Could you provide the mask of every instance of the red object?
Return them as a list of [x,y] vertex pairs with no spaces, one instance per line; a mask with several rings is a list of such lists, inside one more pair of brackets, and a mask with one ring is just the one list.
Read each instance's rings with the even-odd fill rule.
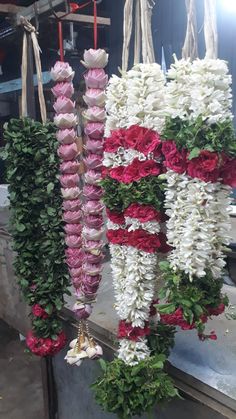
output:
[[94,49],[97,49],[97,4],[95,0],[94,3]]
[[79,6],[77,3],[71,2],[70,5],[70,9],[72,13],[77,12],[75,11],[79,10],[80,7]]
[[131,323],[127,323],[123,320],[119,322],[118,337],[120,339],[125,338],[134,341],[138,341],[140,337],[146,336],[150,334],[150,329],[147,321],[145,324],[145,327],[143,328],[137,327],[133,327]]
[[58,335],[56,340],[54,340],[50,338],[40,338],[36,337],[33,333],[33,331],[30,331],[27,336],[26,341],[26,343],[31,352],[38,356],[44,357],[45,356],[52,356],[59,352],[65,345],[66,341],[66,337],[63,331]]
[[58,29],[59,43],[60,55],[60,59],[63,63],[64,61],[64,56],[63,39],[63,34],[62,25],[62,21],[58,21]]

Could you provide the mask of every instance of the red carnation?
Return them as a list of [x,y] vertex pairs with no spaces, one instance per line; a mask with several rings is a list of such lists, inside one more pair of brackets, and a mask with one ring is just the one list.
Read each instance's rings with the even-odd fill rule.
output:
[[32,314],[36,317],[38,317],[44,319],[48,318],[48,315],[44,309],[45,308],[42,308],[39,304],[35,304],[34,306],[33,304],[31,311],[32,309]]
[[158,249],[160,245],[160,241],[158,235],[149,233],[142,229],[138,229],[134,231],[129,233],[128,236],[127,244],[145,252],[150,253],[155,253],[157,249]]
[[108,241],[112,243],[113,244],[120,244],[120,245],[128,243],[127,242],[127,234],[128,234],[127,230],[123,229],[119,229],[115,230],[107,230],[107,237]]
[[142,177],[140,171],[140,164],[141,162],[137,159],[139,158],[135,158],[131,164],[125,168],[124,174],[122,179],[124,183],[130,183],[136,181],[137,181]]
[[119,148],[120,147],[124,147],[124,141],[126,130],[124,129],[120,129],[112,131],[111,136],[111,137],[105,139],[104,146],[104,151],[109,152],[116,152]]
[[27,336],[26,341],[27,346],[28,346],[32,353],[36,354],[35,355],[44,357],[45,356],[50,356],[54,355],[60,351],[65,345],[66,341],[66,337],[63,331],[58,335],[56,340],[54,340],[50,338],[39,338],[34,335],[32,331],[30,331]]
[[145,323],[145,327],[143,328],[137,327],[133,327],[131,323],[127,323],[123,320],[119,322],[118,335],[118,337],[119,339],[124,338],[129,339],[134,341],[138,341],[140,337],[146,336],[150,334],[150,329],[148,325],[148,322]]
[[112,211],[107,208],[106,210],[108,218],[114,223],[119,224],[121,225],[125,223],[125,221],[123,213],[120,213],[116,211]]
[[150,176],[150,175],[155,176],[159,175],[161,172],[161,165],[157,164],[154,160],[147,160],[143,162],[140,162],[140,178]]
[[125,141],[125,147],[127,148],[136,149],[136,148],[138,142],[138,138],[140,134],[140,131],[141,127],[137,125],[133,125],[126,130]]
[[109,169],[107,167],[103,166],[101,168],[101,177],[104,178],[108,176],[109,176]]
[[161,213],[155,210],[152,206],[139,204],[137,203],[133,203],[125,210],[124,214],[126,217],[135,218],[139,219],[139,221],[144,223],[150,221],[156,221],[160,222],[162,218]]
[[202,181],[209,182],[216,182],[218,179],[220,174],[219,171],[219,158],[217,153],[208,151],[209,150],[201,150],[201,151],[199,156],[188,161],[188,165],[187,172],[189,176],[201,179]]
[[120,182],[123,182],[123,177],[125,169],[125,167],[121,166],[117,166],[119,167],[116,167],[110,170],[109,173],[110,177],[111,177],[116,180]]
[[183,311],[181,307],[179,307],[179,308],[175,310],[176,311],[170,314],[161,314],[161,321],[166,324],[173,325],[181,327],[182,330],[191,330],[195,328],[195,323],[190,324],[185,320],[183,315]]
[[160,137],[156,132],[146,128],[137,125],[136,125],[129,127],[126,133],[126,144],[127,148],[133,148],[146,155],[152,152],[153,153],[155,152],[156,157],[160,155],[160,148],[161,142]]
[[221,302],[217,308],[213,308],[209,307],[208,310],[208,312],[210,316],[212,315],[217,316],[221,314],[225,311],[225,305],[222,303]]
[[232,159],[231,160],[227,159],[220,172],[220,177],[222,178],[222,182],[225,184],[230,186],[234,188],[236,187],[236,158]]
[[164,163],[166,167],[180,174],[184,173],[186,171],[187,167],[186,159],[187,153],[184,149],[180,151],[178,150],[174,141],[165,141],[162,146],[162,151],[165,157],[165,159]]

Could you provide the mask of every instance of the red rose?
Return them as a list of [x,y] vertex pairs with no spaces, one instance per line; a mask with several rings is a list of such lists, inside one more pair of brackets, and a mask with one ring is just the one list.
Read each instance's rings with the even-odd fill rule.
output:
[[225,305],[222,303],[220,303],[218,307],[214,308],[209,307],[208,310],[208,312],[210,316],[212,315],[217,316],[221,314],[225,311]]
[[125,169],[125,167],[121,166],[117,166],[119,167],[116,167],[110,170],[109,173],[110,177],[120,182],[123,182],[123,178]]
[[206,182],[216,182],[218,179],[220,174],[219,171],[219,158],[217,153],[208,151],[206,150],[202,150],[199,156],[189,161],[188,160],[187,174],[193,178],[198,178],[203,181]]
[[144,161],[140,162],[140,178],[150,176],[150,175],[155,176],[159,175],[161,172],[161,166],[158,164],[153,160],[146,160],[148,161]]
[[235,188],[236,186],[236,158],[230,160],[228,159],[227,159],[220,172],[220,177],[222,178],[222,182],[227,185],[232,186],[230,187]]
[[148,322],[145,323],[145,327],[143,328],[137,327],[133,327],[131,323],[126,323],[124,320],[119,322],[118,337],[119,339],[124,338],[135,341],[138,341],[140,337],[146,336],[150,334],[150,329],[148,325]]
[[121,225],[125,223],[125,221],[123,213],[120,213],[116,211],[112,211],[107,208],[106,210],[108,218],[114,223],[119,224]]
[[48,315],[44,309],[45,308],[43,308],[38,304],[36,304],[32,306],[32,314],[36,317],[38,317],[44,319],[48,318]]
[[138,142],[138,138],[140,134],[140,131],[141,127],[137,125],[133,125],[126,130],[125,141],[125,147],[127,148],[136,149],[136,148]]
[[118,129],[120,130],[116,130],[112,131],[111,136],[111,137],[105,139],[104,146],[104,151],[109,152],[116,152],[119,148],[124,146],[124,142],[125,134],[126,130],[124,129]]
[[134,231],[129,233],[128,236],[127,244],[145,252],[150,253],[154,253],[160,245],[160,241],[158,235],[149,233],[142,229],[138,229]]
[[108,241],[112,243],[113,244],[118,244],[123,245],[121,244],[126,244],[127,240],[127,230],[123,229],[119,229],[115,230],[107,230],[107,233],[106,233]]
[[141,178],[140,169],[140,160],[139,162],[138,158],[135,158],[130,165],[125,168],[123,178],[123,182],[126,183],[130,183],[136,181],[137,181]]
[[155,157],[157,157],[161,155],[161,142],[159,134],[158,134],[154,131],[141,127],[140,128],[140,132],[139,132],[137,144],[136,149],[140,152],[141,152],[145,155],[149,154],[150,152],[155,153]]
[[187,153],[184,149],[180,151],[178,150],[174,141],[165,141],[162,146],[162,151],[165,157],[164,165],[168,168],[180,174],[185,172],[187,168],[186,157]]
[[144,223],[150,221],[156,221],[160,222],[161,220],[161,213],[155,210],[152,206],[139,204],[137,203],[133,203],[125,210],[124,214],[126,217],[135,218],[139,219],[139,221]]

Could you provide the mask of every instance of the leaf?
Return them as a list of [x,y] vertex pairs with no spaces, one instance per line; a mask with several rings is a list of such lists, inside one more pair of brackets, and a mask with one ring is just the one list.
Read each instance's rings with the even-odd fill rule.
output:
[[156,305],[156,307],[159,313],[164,314],[170,314],[174,312],[175,310],[175,304],[169,303],[170,304]]
[[17,223],[16,226],[17,231],[21,232],[25,231],[25,225],[20,223]]
[[47,193],[50,194],[54,188],[54,183],[50,182],[49,184],[48,182],[47,189]]
[[194,147],[191,151],[188,157],[188,160],[192,160],[194,158],[198,157],[200,153],[201,150],[197,147]]
[[100,366],[103,371],[106,372],[107,368],[107,365],[105,361],[101,358],[100,357],[99,362]]

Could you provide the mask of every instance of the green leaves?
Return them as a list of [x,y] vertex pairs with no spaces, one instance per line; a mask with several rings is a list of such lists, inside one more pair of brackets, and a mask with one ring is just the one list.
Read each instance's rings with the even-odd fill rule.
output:
[[59,163],[57,152],[58,143],[55,136],[56,128],[52,123],[43,124],[27,119],[12,119],[8,124],[5,130],[6,145],[5,149],[7,168],[7,179],[10,185],[11,229],[14,241],[13,247],[17,254],[14,265],[16,274],[25,299],[31,305],[38,303],[44,308],[49,317],[45,319],[33,318],[33,325],[35,334],[40,337],[56,336],[61,329],[60,323],[55,316],[62,307],[64,302],[64,295],[68,290],[69,280],[67,267],[64,261],[64,241],[63,224],[61,214],[62,199],[60,191],[60,184],[58,179]]
[[116,359],[111,362],[102,361],[103,369],[103,375],[92,385],[97,403],[101,406],[104,411],[110,412],[116,414],[119,418],[126,419],[130,419],[136,415],[140,415],[145,412],[151,412],[155,404],[162,404],[170,400],[174,397],[178,396],[178,392],[175,388],[171,379],[163,370],[164,364],[166,359],[165,355],[162,354],[149,357],[134,366],[126,365],[123,361]]
[[195,147],[191,150],[191,151],[188,157],[189,161],[190,160],[199,156],[201,150],[199,149],[201,148]]

